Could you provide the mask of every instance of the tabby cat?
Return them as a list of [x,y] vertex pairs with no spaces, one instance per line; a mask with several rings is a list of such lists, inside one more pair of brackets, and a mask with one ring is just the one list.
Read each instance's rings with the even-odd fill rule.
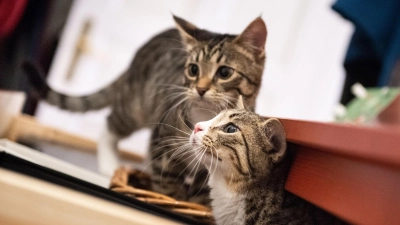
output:
[[254,113],[241,109],[231,109],[222,111],[218,116],[208,121],[197,123],[190,138],[191,153],[208,169],[210,176],[208,183],[211,189],[211,193],[213,213],[217,224],[302,224],[342,224],[343,222],[294,195],[284,190],[284,185],[292,160],[293,153],[289,153],[286,146],[286,135],[283,127],[278,119],[270,119],[266,120]]
[[[25,69],[32,74],[29,76],[42,96],[46,101],[63,109],[79,112],[98,109],[111,105],[112,110],[107,119],[107,126],[100,139],[98,146],[98,158],[101,172],[111,175],[119,163],[116,151],[118,141],[135,131],[144,127],[153,128],[150,154],[152,161],[153,184],[154,190],[186,201],[190,196],[198,195],[201,200],[191,199],[200,203],[203,199],[202,195],[207,195],[207,190],[203,190],[207,172],[203,167],[196,172],[196,177],[188,177],[192,168],[185,168],[190,164],[191,158],[178,158],[170,159],[172,154],[176,151],[185,151],[181,149],[176,150],[177,145],[175,141],[186,135],[182,132],[190,132],[194,124],[200,121],[211,119],[217,113],[224,109],[234,106],[239,95],[243,95],[246,103],[250,109],[254,110],[255,102],[261,83],[265,60],[265,45],[267,33],[265,24],[261,18],[255,18],[240,35],[219,34],[200,29],[183,19],[173,16],[178,28],[168,30],[157,35],[140,48],[127,70],[115,81],[108,86],[93,94],[85,96],[67,96],[53,90],[47,85],[38,83],[38,77],[28,65]],[[190,190],[183,184],[189,180],[193,183]]]

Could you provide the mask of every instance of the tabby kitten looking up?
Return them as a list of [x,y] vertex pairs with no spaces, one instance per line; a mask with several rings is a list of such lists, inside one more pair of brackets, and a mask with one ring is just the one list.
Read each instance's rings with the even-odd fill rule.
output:
[[[198,28],[194,25],[180,18],[174,16],[177,28],[165,31],[155,36],[140,48],[127,70],[115,81],[108,86],[91,95],[83,96],[68,96],[55,91],[45,84],[36,84],[42,96],[46,101],[63,109],[82,112],[99,109],[111,105],[111,113],[107,119],[107,125],[98,144],[98,156],[100,169],[103,173],[111,175],[118,166],[117,145],[119,140],[142,128],[147,127],[152,129],[152,139],[149,153],[152,159],[152,174],[154,190],[181,199],[185,199],[198,193],[208,193],[201,190],[207,176],[207,172],[204,168],[197,171],[195,178],[186,179],[192,168],[186,168],[192,159],[178,157],[171,160],[171,155],[175,153],[176,141],[187,137],[180,130],[190,133],[194,123],[210,119],[223,109],[230,108],[235,105],[238,96],[243,95],[247,106],[254,111],[255,103],[261,83],[265,59],[265,45],[267,33],[265,24],[261,18],[257,18],[246,27],[240,35],[221,34],[215,33]],[[182,187],[184,180],[196,180],[189,191]],[[28,76],[36,83],[35,76]],[[187,149],[177,149],[183,151]]]
[[210,121],[197,123],[190,138],[190,144],[193,148],[193,153],[207,168],[210,175],[208,183],[211,189],[211,193],[213,213],[217,224],[302,224],[340,224],[340,221],[296,196],[284,190],[284,184],[292,161],[291,154],[286,154],[286,138],[284,128],[277,119],[271,119],[265,120],[256,114],[242,109],[230,109],[222,112]]

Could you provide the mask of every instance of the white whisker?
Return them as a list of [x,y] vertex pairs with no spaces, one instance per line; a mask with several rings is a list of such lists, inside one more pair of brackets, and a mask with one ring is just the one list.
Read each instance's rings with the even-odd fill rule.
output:
[[174,129],[180,132],[189,136],[192,134],[190,133],[188,133],[184,131],[169,124],[163,123],[154,123],[157,125],[164,125]]

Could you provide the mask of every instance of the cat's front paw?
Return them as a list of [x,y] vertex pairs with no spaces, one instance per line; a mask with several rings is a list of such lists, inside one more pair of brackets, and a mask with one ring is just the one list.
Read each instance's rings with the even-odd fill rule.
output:
[[119,159],[116,157],[104,157],[98,156],[98,171],[102,174],[106,176],[111,177],[113,176],[115,171],[119,168],[120,164]]

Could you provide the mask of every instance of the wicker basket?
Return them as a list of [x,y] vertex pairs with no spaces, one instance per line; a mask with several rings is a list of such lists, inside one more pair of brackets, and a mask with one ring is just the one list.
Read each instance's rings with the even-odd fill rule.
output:
[[209,221],[213,220],[212,212],[208,207],[198,204],[189,202],[179,201],[175,200],[175,199],[165,195],[151,191],[149,191],[151,186],[150,176],[142,172],[137,170],[133,170],[125,168],[120,168],[115,171],[114,175],[111,180],[110,189],[117,192],[122,193],[142,201],[160,206],[171,210],[177,213],[182,214],[188,216],[193,216],[202,220]]

